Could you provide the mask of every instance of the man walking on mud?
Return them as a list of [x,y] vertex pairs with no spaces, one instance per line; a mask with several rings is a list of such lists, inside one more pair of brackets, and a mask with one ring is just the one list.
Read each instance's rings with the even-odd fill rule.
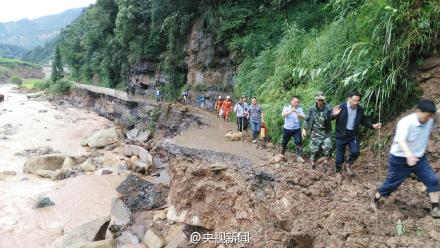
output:
[[261,106],[257,104],[257,100],[254,96],[251,101],[251,104],[248,109],[249,111],[249,119],[251,124],[251,128],[253,133],[253,143],[256,143],[259,135],[261,127],[264,122],[264,114],[263,110]]
[[326,103],[324,94],[320,90],[315,96],[316,101],[314,106],[310,108],[304,122],[303,137],[310,133],[311,139],[309,144],[310,146],[310,160],[312,168],[315,168],[315,164],[316,158],[321,146],[325,157],[324,162],[324,169],[327,170],[327,165],[331,150],[332,146],[331,134],[332,128],[331,124],[332,116],[332,109],[329,104]]
[[347,145],[350,149],[350,156],[345,167],[347,174],[351,176],[355,174],[352,171],[352,166],[360,154],[359,129],[360,124],[368,128],[375,129],[381,129],[381,123],[372,124],[372,122],[365,116],[364,109],[359,105],[362,96],[359,92],[353,91],[348,96],[347,101],[334,108],[331,115],[336,119],[336,173],[342,173],[342,165],[345,159],[345,152]]
[[416,113],[411,114],[403,118],[398,122],[397,127],[391,148],[388,163],[388,173],[384,183],[376,191],[372,201],[372,208],[377,209],[380,198],[390,196],[410,174],[414,173],[417,177],[419,181],[423,182],[427,189],[431,202],[431,216],[434,218],[440,218],[439,202],[440,198],[440,189],[439,178],[430,165],[427,160],[425,153],[434,122],[433,117],[437,111],[436,106],[431,100],[423,100],[418,103]]
[[289,106],[284,107],[282,112],[282,116],[284,119],[283,131],[282,148],[281,154],[285,155],[284,154],[287,148],[288,143],[291,137],[293,137],[296,148],[296,160],[300,163],[304,163],[304,159],[302,157],[302,153],[303,149],[301,133],[301,126],[300,119],[304,119],[305,115],[302,108],[299,105],[300,102],[299,97],[294,96],[291,100]]
[[236,114],[237,124],[238,130],[239,132],[243,132],[244,116],[245,112],[243,103],[243,99],[244,98],[240,97],[238,102],[236,103],[234,107],[234,111]]

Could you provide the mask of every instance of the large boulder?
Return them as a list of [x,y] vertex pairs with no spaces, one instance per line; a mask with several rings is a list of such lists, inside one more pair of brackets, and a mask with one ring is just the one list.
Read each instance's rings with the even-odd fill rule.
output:
[[158,208],[166,204],[167,195],[169,190],[167,186],[160,184],[154,184],[139,177],[135,175],[130,174],[116,189],[119,194],[121,194],[120,198],[125,204],[132,214],[142,210],[150,210]]
[[65,160],[68,156],[61,154],[47,154],[45,155],[35,156],[28,159],[25,163],[23,168],[23,172],[28,173],[36,174],[38,170],[45,170],[54,171],[62,168]]
[[106,231],[110,222],[110,216],[104,216],[106,217],[101,217],[89,222],[79,226],[70,231],[66,232],[64,236],[62,247],[71,247],[76,244],[81,243],[104,240],[105,238]]
[[115,128],[110,128],[108,129],[100,130],[95,132],[81,142],[81,145],[86,146],[88,146],[94,148],[103,148],[118,141],[118,136],[117,132]]
[[225,140],[228,141],[240,141],[242,137],[242,132],[234,131],[228,131],[225,135]]

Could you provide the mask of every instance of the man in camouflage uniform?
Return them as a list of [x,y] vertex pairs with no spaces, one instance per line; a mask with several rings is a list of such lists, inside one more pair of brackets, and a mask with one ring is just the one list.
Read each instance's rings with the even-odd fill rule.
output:
[[317,154],[321,146],[324,153],[325,159],[323,164],[327,164],[330,154],[332,146],[331,135],[332,108],[326,103],[325,98],[323,92],[318,92],[315,96],[316,101],[316,105],[310,108],[308,114],[305,119],[303,132],[303,136],[307,136],[307,130],[311,136],[310,144],[310,159],[312,168],[315,168],[315,163]]

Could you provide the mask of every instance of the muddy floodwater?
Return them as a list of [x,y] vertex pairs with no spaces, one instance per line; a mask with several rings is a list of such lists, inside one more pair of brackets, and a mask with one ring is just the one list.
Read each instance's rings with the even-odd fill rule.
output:
[[[26,161],[25,150],[48,146],[62,153],[74,155],[87,153],[87,149],[80,145],[82,139],[96,130],[112,126],[110,121],[90,111],[66,106],[58,106],[45,100],[27,99],[26,95],[20,92],[10,85],[0,85],[0,93],[5,94],[5,101],[0,103],[0,172],[11,171],[17,174],[0,178],[0,247],[60,247],[64,233],[77,226],[92,220],[97,217],[108,215],[110,211],[111,199],[117,195],[115,188],[123,180],[123,176],[111,175],[101,175],[100,171],[71,178],[60,181],[54,181],[23,173],[23,165]],[[119,162],[119,156],[117,152],[104,151],[103,159],[107,167],[117,167]],[[32,207],[39,195],[48,196],[56,205],[41,209],[33,209]]]

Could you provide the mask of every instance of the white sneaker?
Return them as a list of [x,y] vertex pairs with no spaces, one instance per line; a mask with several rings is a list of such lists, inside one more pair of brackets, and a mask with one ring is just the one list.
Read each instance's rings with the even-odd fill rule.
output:
[[297,157],[297,162],[299,163],[303,163],[306,161],[300,156]]

